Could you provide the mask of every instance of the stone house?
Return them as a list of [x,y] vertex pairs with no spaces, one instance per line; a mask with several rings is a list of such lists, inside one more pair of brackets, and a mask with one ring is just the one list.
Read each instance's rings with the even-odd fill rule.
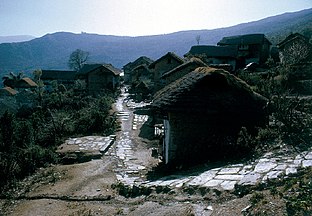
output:
[[76,78],[76,71],[55,70],[54,70],[42,70],[42,74],[40,78],[43,82],[47,91],[52,91],[52,85],[53,81],[57,81],[58,84],[62,84],[67,88],[71,88],[74,86]]
[[291,34],[288,36],[282,41],[277,45],[279,50],[279,54],[280,60],[281,63],[292,64],[302,62],[309,60],[311,60],[312,54],[312,46],[309,42],[308,38],[298,33],[293,33],[295,34]]
[[151,64],[149,65],[149,69],[150,69],[153,75],[153,79],[152,81],[154,85],[154,93],[162,87],[161,80],[161,76],[165,73],[171,70],[184,63],[184,60],[172,52],[168,52],[168,53],[161,57]]
[[209,67],[200,67],[168,85],[155,94],[154,100],[150,106],[150,112],[163,119],[164,123],[163,161],[167,164],[176,164],[189,165],[198,162],[206,161],[235,154],[232,150],[236,148],[235,144],[238,134],[242,127],[245,127],[252,132],[256,126],[264,125],[267,121],[266,114],[266,108],[267,100],[263,97],[255,92],[243,81],[226,71]]
[[217,44],[219,46],[236,46],[237,48],[237,64],[236,68],[241,68],[250,63],[254,62],[260,64],[264,64],[269,57],[270,55],[270,50],[272,43],[266,38],[264,34],[247,34],[245,35],[241,35],[226,37],[222,38]]
[[201,67],[207,66],[205,63],[198,58],[192,57],[194,58],[192,58],[181,65],[163,74],[160,79],[161,79],[161,81],[162,87],[163,87],[171,83],[189,73],[195,70],[196,68]]
[[238,55],[238,51],[237,46],[220,46],[202,45],[198,45],[196,46],[192,46],[189,52],[185,54],[185,57],[195,57],[199,58],[204,61],[207,65],[213,65],[219,67],[217,66],[224,65],[230,65],[231,70],[230,71],[234,70],[236,67],[236,60]]
[[154,62],[153,60],[145,56],[142,56],[140,57],[134,61],[127,64],[123,66],[124,76],[124,82],[127,84],[131,84],[132,79],[133,69],[137,68],[138,66],[143,65],[147,67],[152,63]]
[[85,80],[87,87],[88,93],[91,94],[99,94],[102,90],[107,89],[115,90],[120,84],[120,75],[122,71],[121,70],[116,68],[110,64],[85,64],[79,72],[78,70],[77,77],[80,79]]

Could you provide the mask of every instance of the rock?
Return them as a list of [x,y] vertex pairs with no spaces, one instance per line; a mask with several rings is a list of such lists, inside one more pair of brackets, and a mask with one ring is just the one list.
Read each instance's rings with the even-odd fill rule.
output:
[[210,205],[206,207],[205,210],[213,211],[213,207]]

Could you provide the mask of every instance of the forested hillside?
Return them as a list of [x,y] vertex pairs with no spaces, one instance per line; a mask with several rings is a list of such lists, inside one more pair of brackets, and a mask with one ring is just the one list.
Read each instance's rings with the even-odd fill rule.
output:
[[292,32],[299,32],[310,38],[312,34],[312,9],[308,9],[299,12],[289,13],[263,19],[258,21],[236,25],[236,26],[211,30],[195,30],[178,32],[164,35],[133,37],[128,37],[101,35],[84,33],[78,34],[63,32],[48,34],[40,38],[34,39],[30,41],[17,43],[6,43],[0,44],[0,76],[11,71],[16,72],[22,71],[26,72],[30,72],[36,69],[68,69],[67,62],[70,54],[76,49],[81,49],[90,53],[90,62],[97,62],[110,63],[120,68],[129,62],[134,60],[140,56],[144,55],[150,58],[155,59],[170,51],[182,56],[189,50],[191,46],[197,44],[196,36],[200,35],[200,44],[216,44],[222,37],[234,35],[254,33],[263,33],[267,35],[274,45],[275,44]]

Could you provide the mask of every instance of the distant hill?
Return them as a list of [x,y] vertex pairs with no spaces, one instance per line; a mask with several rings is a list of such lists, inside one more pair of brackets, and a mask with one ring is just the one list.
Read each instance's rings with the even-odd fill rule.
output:
[[76,34],[65,32],[61,32],[50,34],[25,42],[0,44],[0,75],[12,71],[17,72],[21,71],[28,72],[38,69],[67,69],[67,63],[69,56],[74,50],[79,48],[90,53],[90,62],[97,62],[110,63],[119,68],[131,61],[143,55],[155,60],[166,53],[170,51],[182,56],[189,51],[190,47],[196,44],[196,36],[200,35],[201,39],[199,44],[216,44],[222,37],[234,35],[254,33],[265,33],[274,45],[284,38],[291,32],[299,32],[311,38],[312,32],[312,8],[303,11],[279,15],[248,23],[240,24],[235,26],[210,30],[198,30],[184,31],[162,35],[134,37],[128,37],[104,35],[90,34],[84,33],[80,34]]
[[0,36],[0,44],[2,43],[6,43],[21,42],[29,41],[33,39],[35,39],[35,37],[30,35],[16,35],[14,36]]

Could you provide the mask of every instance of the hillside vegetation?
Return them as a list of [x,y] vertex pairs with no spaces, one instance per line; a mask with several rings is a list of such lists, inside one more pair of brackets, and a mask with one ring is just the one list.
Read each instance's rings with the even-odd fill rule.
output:
[[127,37],[103,35],[91,34],[84,33],[80,34],[76,34],[65,32],[60,32],[46,35],[40,38],[25,42],[15,43],[6,43],[0,44],[0,76],[11,71],[17,72],[19,71],[30,72],[36,69],[67,69],[67,61],[71,52],[77,49],[81,49],[90,53],[90,62],[97,62],[110,63],[120,68],[129,62],[134,60],[139,57],[144,55],[156,60],[165,53],[171,51],[181,56],[188,52],[191,46],[196,44],[196,36],[200,34],[200,44],[215,44],[224,36],[255,33],[263,33],[267,35],[271,41],[275,44],[292,32],[299,32],[310,38],[312,34],[312,8],[298,12],[292,13],[288,13],[230,27],[211,30],[197,30],[177,32],[171,34],[150,36],[132,37]]

